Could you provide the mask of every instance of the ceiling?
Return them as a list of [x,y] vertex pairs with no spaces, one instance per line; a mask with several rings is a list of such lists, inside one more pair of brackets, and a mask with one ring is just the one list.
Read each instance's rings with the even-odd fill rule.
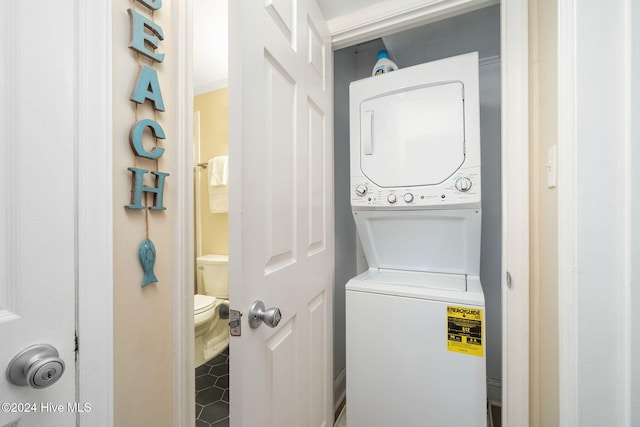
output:
[[339,16],[345,15],[355,11],[372,5],[378,3],[384,2],[386,0],[317,0],[320,8],[326,20],[330,20]]
[[228,0],[193,0],[193,77],[194,91],[196,95],[227,86],[228,66]]

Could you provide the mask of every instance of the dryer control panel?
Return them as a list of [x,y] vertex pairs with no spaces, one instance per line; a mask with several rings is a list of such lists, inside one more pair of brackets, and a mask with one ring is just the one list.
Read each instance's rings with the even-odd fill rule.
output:
[[354,209],[363,208],[367,209],[376,208],[403,209],[429,208],[435,209],[470,208],[479,208],[481,199],[480,167],[473,167],[460,170],[441,184],[429,186],[415,186],[384,188],[378,186],[363,176],[351,176],[351,204]]

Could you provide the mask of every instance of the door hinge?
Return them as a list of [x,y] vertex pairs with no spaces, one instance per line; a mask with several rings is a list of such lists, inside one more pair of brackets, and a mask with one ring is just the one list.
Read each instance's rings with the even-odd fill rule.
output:
[[74,352],[77,354],[79,350],[79,338],[77,332],[77,330],[74,335]]
[[506,271],[506,283],[508,288],[512,288],[512,279],[511,275],[509,271]]

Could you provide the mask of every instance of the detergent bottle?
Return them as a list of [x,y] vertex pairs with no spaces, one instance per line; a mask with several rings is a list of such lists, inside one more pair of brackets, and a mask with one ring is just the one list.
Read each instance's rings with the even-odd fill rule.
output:
[[374,66],[372,73],[372,76],[383,74],[393,71],[398,70],[398,66],[390,59],[387,50],[380,50],[377,55],[377,61]]

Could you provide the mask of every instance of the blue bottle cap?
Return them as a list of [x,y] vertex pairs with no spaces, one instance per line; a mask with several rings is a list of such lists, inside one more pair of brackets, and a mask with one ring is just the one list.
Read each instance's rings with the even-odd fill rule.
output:
[[379,60],[383,58],[385,58],[389,59],[389,55],[387,51],[388,50],[380,50],[377,55],[377,60]]

